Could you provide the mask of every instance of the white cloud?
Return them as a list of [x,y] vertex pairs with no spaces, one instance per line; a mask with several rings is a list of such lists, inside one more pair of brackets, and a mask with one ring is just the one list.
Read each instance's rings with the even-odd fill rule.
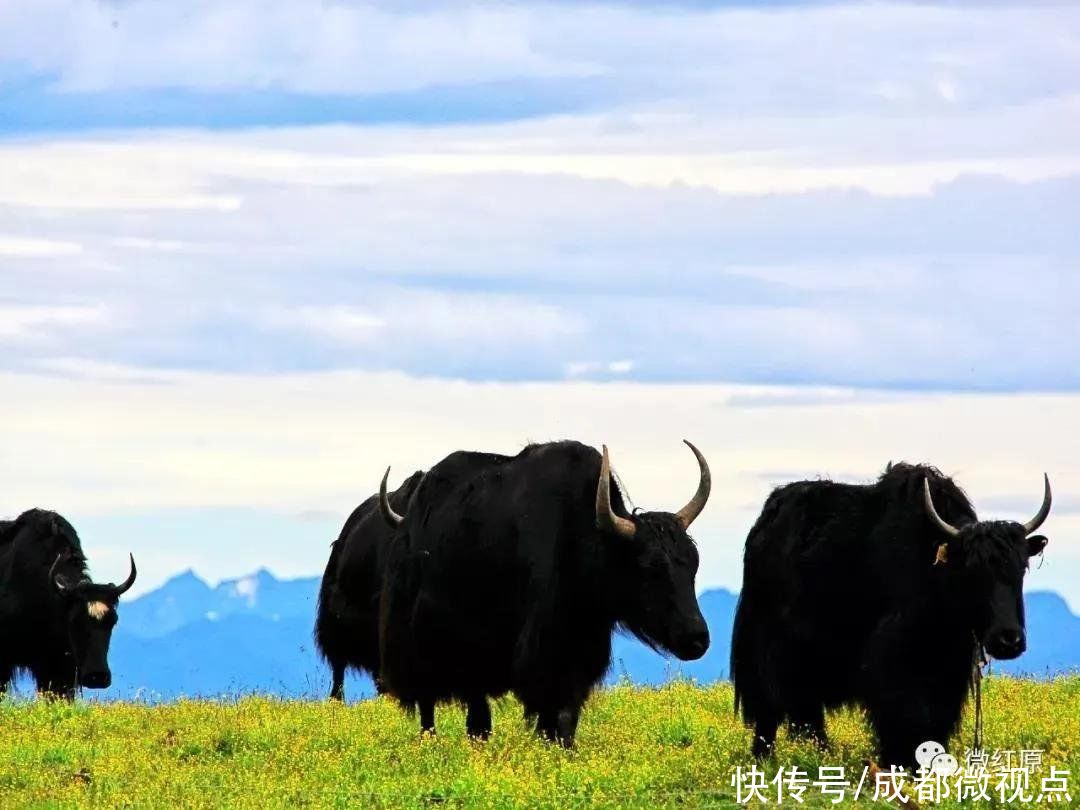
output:
[[550,155],[490,153],[480,155],[436,154],[412,154],[360,162],[352,168],[368,173],[384,169],[439,175],[493,175],[516,174],[543,177],[555,175],[600,180],[612,180],[638,186],[666,187],[675,184],[706,188],[729,194],[795,193],[826,188],[857,188],[888,195],[903,196],[928,194],[936,185],[954,180],[965,174],[991,173],[1021,181],[1033,181],[1080,171],[1080,156],[1053,156],[1037,158],[985,159],[959,159],[931,162],[907,162],[903,164],[871,163],[842,166],[811,166],[785,165],[784,159],[770,165],[768,158],[755,160],[735,155],[713,154],[554,154]]
[[[252,140],[236,135],[0,146],[0,195],[14,199],[43,187],[71,207],[47,211],[14,204],[5,209],[7,229],[38,241],[81,245],[79,253],[5,262],[0,273],[8,307],[107,306],[114,329],[52,332],[69,337],[0,357],[3,367],[26,367],[68,356],[106,364],[254,370],[347,367],[490,379],[623,375],[651,379],[837,382],[866,385],[1071,388],[1080,385],[1074,348],[1080,338],[1071,303],[1080,292],[1073,211],[1080,202],[1080,180],[1073,176],[1020,184],[995,176],[965,176],[920,195],[899,197],[836,189],[780,194],[729,194],[678,184],[638,186],[577,176],[485,171],[462,174],[372,164],[394,148],[381,134],[349,129]],[[78,198],[84,188],[113,188],[139,177],[145,201],[180,193],[244,200],[233,211],[105,208]],[[1002,312],[1025,312],[1002,328]],[[632,367],[602,367],[631,357]],[[8,165],[22,174],[9,184]],[[375,156],[357,156],[369,144]]]
[[178,211],[203,210],[217,214],[235,211],[243,201],[238,195],[206,193],[212,163],[198,170],[183,148],[170,154],[172,146],[161,144],[140,149],[134,144],[102,142],[85,142],[78,144],[0,144],[0,206],[77,211],[111,211],[139,210]]
[[627,375],[634,369],[634,362],[627,359],[607,362],[585,361],[579,361],[568,363],[565,368],[566,376],[573,378],[590,377],[598,375],[604,376],[611,375]]
[[[987,174],[1027,183],[1080,172],[1080,97],[948,122],[890,118],[825,118],[819,121],[691,118],[685,113],[624,132],[611,131],[609,117],[564,118],[518,124],[444,128],[330,128],[242,134],[158,134],[43,143],[0,143],[0,206],[74,213],[99,211],[120,218],[125,212],[142,210],[177,219],[192,211],[206,217],[233,216],[254,197],[309,191],[314,200],[335,192],[361,203],[365,190],[396,186],[401,194],[424,194],[434,184],[477,180],[496,189],[508,178],[561,183],[568,179],[608,181],[664,190],[709,189],[733,195],[789,194],[843,188],[896,196],[924,195],[964,175]],[[193,236],[188,242],[131,232],[111,235],[122,247],[190,252],[206,239]],[[483,201],[464,196],[455,201],[467,209],[484,210]],[[423,208],[444,200],[437,197],[415,200]],[[21,239],[59,241],[30,232]],[[265,228],[260,237],[274,239],[274,229]],[[300,214],[296,196],[285,202]],[[882,143],[902,143],[902,147],[883,149]],[[274,222],[288,233],[289,220]]]
[[312,306],[303,306],[290,309],[284,308],[270,312],[266,321],[272,325],[297,328],[336,341],[341,341],[346,343],[369,342],[386,326],[386,322],[382,319],[353,307],[339,306],[316,307]]
[[946,102],[955,103],[958,99],[958,90],[954,82],[945,78],[937,80],[936,87],[939,94]]
[[111,244],[117,247],[148,251],[168,253],[200,253],[209,252],[206,246],[179,240],[168,240],[139,237],[117,237],[111,240]]
[[[405,5],[239,0],[226,6],[206,0],[162,4],[151,2],[100,3],[89,0],[15,0],[0,8],[0,29],[11,33],[0,46],[0,59],[56,77],[62,92],[147,88],[245,89],[327,93],[402,91],[426,86],[539,78],[606,78],[605,91],[621,97],[677,95],[738,109],[877,106],[941,108],[943,100],[933,81],[944,67],[973,92],[969,104],[1004,98],[1007,103],[1073,86],[1077,56],[1072,37],[1080,20],[1072,7],[936,7],[925,4],[879,3],[870,7],[829,4],[756,10],[604,4]],[[866,87],[907,86],[907,93],[881,95]]]
[[533,14],[522,10],[493,8],[388,11],[369,4],[350,5],[303,0],[283,5],[265,0],[239,0],[226,6],[204,0],[166,4],[143,2],[115,4],[77,0],[28,0],[7,4],[0,14],[0,28],[14,34],[6,38],[0,56],[59,76],[58,87],[62,92],[95,91],[136,88],[277,89],[316,93],[369,92],[412,89],[427,84],[483,81],[511,76],[553,77],[590,75],[601,68],[589,60],[542,53],[534,47]]
[[67,257],[81,254],[84,250],[80,244],[69,242],[8,236],[0,234],[0,257],[19,258],[44,258]]
[[340,305],[285,307],[275,307],[266,315],[265,322],[273,326],[298,329],[329,341],[347,344],[370,344],[374,342],[416,345],[480,345],[496,351],[509,345],[534,344],[583,334],[585,327],[584,321],[554,306],[536,303],[520,298],[483,293],[475,294],[436,293],[391,289],[374,290],[373,301],[365,308]]
[[57,331],[107,327],[112,324],[110,314],[104,306],[7,306],[0,303],[0,340],[33,341],[44,340]]

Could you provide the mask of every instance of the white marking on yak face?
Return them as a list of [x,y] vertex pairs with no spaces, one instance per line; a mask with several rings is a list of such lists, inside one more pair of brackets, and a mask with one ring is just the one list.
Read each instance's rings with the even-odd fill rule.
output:
[[100,601],[92,601],[87,603],[87,608],[89,616],[94,620],[101,621],[107,616],[110,610],[109,606],[105,603]]

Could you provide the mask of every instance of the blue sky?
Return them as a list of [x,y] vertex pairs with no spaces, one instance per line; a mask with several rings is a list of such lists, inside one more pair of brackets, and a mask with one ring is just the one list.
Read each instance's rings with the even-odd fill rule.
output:
[[[263,559],[283,573],[316,573],[324,554],[288,542],[290,514],[320,514],[329,526],[369,491],[387,461],[423,466],[457,445],[512,451],[524,439],[573,434],[597,444],[614,432],[641,476],[677,462],[682,431],[714,440],[718,455],[732,439],[720,419],[742,424],[747,444],[730,472],[731,500],[710,525],[724,535],[707,581],[732,586],[736,547],[777,470],[870,478],[890,457],[944,458],[989,505],[1022,504],[1042,471],[1080,483],[1068,403],[1080,398],[1080,222],[1080,9],[1070,3],[568,2],[459,3],[9,0],[0,6],[0,374],[5,384],[4,420],[21,436],[0,459],[0,513],[39,503],[84,516],[109,565],[139,533],[151,580],[196,563],[206,577],[243,575],[247,554],[220,552],[234,528],[212,529],[223,509],[282,518]],[[793,432],[785,451],[771,451],[773,423],[729,403],[785,400],[775,419],[807,422],[836,442]],[[344,433],[377,417],[393,431],[373,444],[315,429],[283,447],[274,443],[310,420]],[[178,508],[200,515],[182,554],[152,542]],[[658,408],[623,407],[651,426],[642,435],[610,417],[614,391]],[[892,441],[881,419],[924,419],[906,445]],[[674,478],[648,478],[658,503],[683,499]],[[664,425],[687,391],[706,392],[678,425]],[[303,470],[307,486],[289,485],[290,464]],[[264,406],[262,398],[282,396],[292,408]],[[1029,458],[1035,435],[1048,440]]]

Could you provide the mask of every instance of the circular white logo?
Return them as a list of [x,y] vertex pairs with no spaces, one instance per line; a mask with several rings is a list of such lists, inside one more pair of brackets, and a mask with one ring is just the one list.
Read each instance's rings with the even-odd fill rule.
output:
[[917,762],[922,769],[929,771],[935,758],[940,755],[946,753],[944,746],[937,742],[933,741],[927,741],[918,746],[915,752],[915,757]]
[[957,772],[959,768],[958,760],[952,755],[945,752],[934,757],[931,764],[930,771],[942,777],[947,777],[951,776]]

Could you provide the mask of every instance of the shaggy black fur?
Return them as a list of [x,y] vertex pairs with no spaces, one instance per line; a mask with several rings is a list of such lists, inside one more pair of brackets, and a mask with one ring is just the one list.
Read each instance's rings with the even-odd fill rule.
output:
[[[378,607],[388,545],[394,534],[380,516],[377,495],[373,495],[356,508],[347,520],[338,538],[333,544],[320,588],[314,636],[317,648],[332,670],[331,699],[344,700],[344,678],[347,668],[369,673],[379,685]],[[418,471],[411,476],[396,490],[388,495],[392,508],[405,513],[409,499],[424,474]]]
[[469,705],[468,731],[481,737],[491,732],[487,698],[513,691],[545,737],[572,745],[582,705],[610,666],[611,635],[619,624],[649,644],[686,659],[700,657],[708,647],[708,632],[693,590],[699,557],[695,545],[672,514],[658,512],[629,515],[614,483],[611,488],[614,512],[635,522],[637,534],[632,540],[596,529],[596,497],[602,457],[595,449],[570,441],[527,446],[517,457],[460,451],[431,468],[417,489],[390,555],[381,607],[382,685],[406,707],[419,707],[422,729],[434,729],[434,704],[455,699]]
[[[72,699],[77,685],[102,689],[112,683],[107,657],[113,627],[117,621],[116,608],[121,591],[115,585],[90,583],[87,573],[87,562],[77,533],[68,521],[54,512],[36,509],[22,513],[15,521],[0,521],[0,695],[5,691],[18,670],[30,671],[40,692]],[[88,605],[99,602],[106,608],[91,616]],[[58,560],[52,581],[49,571]],[[62,593],[57,587],[57,583],[67,588]]]
[[[966,495],[933,467],[902,463],[889,466],[876,484],[859,486],[825,481],[804,481],[783,486],[772,492],[746,541],[743,586],[734,623],[731,659],[737,709],[755,730],[754,755],[768,755],[780,723],[825,742],[824,710],[844,704],[863,705],[878,736],[883,764],[913,766],[915,747],[929,739],[945,744],[958,727],[977,642],[998,658],[1014,658],[1024,650],[1023,578],[1029,557],[1045,547],[1046,537],[1026,537],[1022,525],[1005,521],[979,522]],[[926,516],[923,479],[928,480],[938,513],[962,533],[952,540]],[[947,562],[935,565],[938,547],[947,541]]]

